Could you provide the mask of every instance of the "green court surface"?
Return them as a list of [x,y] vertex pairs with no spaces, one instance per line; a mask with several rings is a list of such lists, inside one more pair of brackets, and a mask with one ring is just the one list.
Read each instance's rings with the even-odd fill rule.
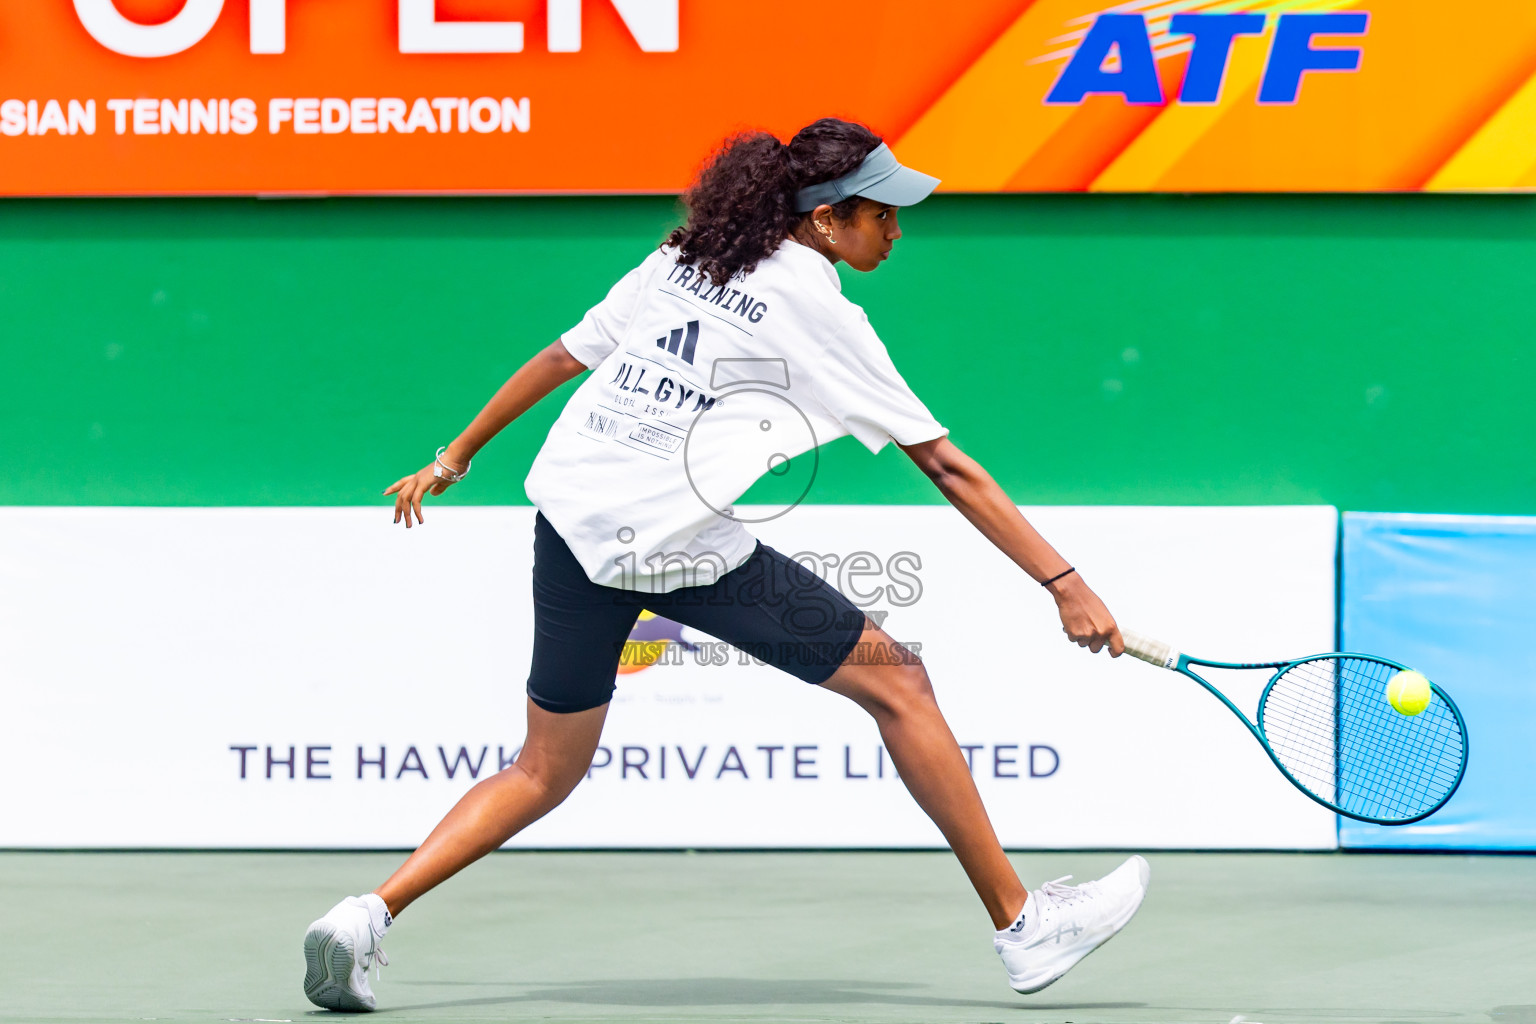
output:
[[[1536,859],[1508,857],[1264,854],[1153,854],[1151,894],[1128,929],[1048,990],[1029,998],[1012,994],[990,945],[992,930],[947,853],[505,853],[488,858],[404,913],[384,944],[392,962],[377,984],[380,1023],[470,1021],[770,1021],[1183,1022],[1455,1022],[1536,1023]],[[396,853],[0,853],[0,1021],[311,1021],[343,1017],[310,1008],[300,992],[302,931],[338,897],[372,887],[402,858]],[[1080,881],[1111,869],[1121,857],[1102,853],[1033,853],[1014,857],[1028,885],[1072,871]]]

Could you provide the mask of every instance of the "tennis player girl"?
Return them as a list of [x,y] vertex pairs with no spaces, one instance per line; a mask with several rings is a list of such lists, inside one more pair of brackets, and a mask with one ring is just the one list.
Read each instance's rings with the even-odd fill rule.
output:
[[[1136,856],[1105,878],[1074,887],[1057,880],[1029,893],[1021,883],[995,836],[964,757],[942,716],[925,668],[819,576],[753,538],[728,505],[773,466],[756,456],[789,402],[805,416],[810,432],[775,449],[780,460],[849,433],[875,452],[892,439],[984,535],[1054,597],[1066,636],[1092,651],[1124,649],[1112,615],[1079,574],[1035,531],[985,470],[961,451],[903,380],[861,309],[842,296],[835,263],[872,272],[900,239],[899,209],[926,198],[938,180],[902,166],[878,137],[860,125],[827,118],[803,128],[787,146],[767,133],[730,139],[685,195],[687,222],[613,287],[576,327],[524,364],[433,463],[393,484],[396,522],[422,524],[421,502],[463,479],[475,454],[505,426],[562,383],[592,370],[557,418],[528,475],[527,490],[536,507],[533,640],[525,743],[515,764],[471,789],[397,871],[372,894],[344,899],[307,931],[305,993],[317,1005],[349,1011],[375,1007],[366,976],[395,913],[555,808],[587,773],[600,737],[624,643],[641,610],[649,610],[728,642],[809,683],[854,701],[872,715],[903,782],[948,841],[993,921],[997,949],[1018,992],[1042,989],[1125,925],[1142,901],[1150,871]],[[849,657],[861,643],[885,656]],[[729,387],[743,380],[770,380],[771,386]]]

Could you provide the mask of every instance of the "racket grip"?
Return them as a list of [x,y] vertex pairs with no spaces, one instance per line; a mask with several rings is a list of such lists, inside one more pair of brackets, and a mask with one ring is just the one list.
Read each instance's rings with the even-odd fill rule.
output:
[[1121,634],[1125,644],[1125,653],[1136,658],[1165,669],[1175,669],[1179,663],[1180,652],[1165,643],[1122,629]]

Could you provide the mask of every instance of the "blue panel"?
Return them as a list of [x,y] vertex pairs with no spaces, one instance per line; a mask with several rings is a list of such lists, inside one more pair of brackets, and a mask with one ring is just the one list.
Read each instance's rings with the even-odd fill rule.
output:
[[1422,822],[1393,829],[1340,819],[1340,846],[1389,848],[1536,849],[1536,647],[1530,642],[1536,629],[1536,518],[1345,513],[1343,550],[1342,643],[1345,650],[1375,653],[1419,669],[1447,691],[1460,707],[1470,736],[1468,770],[1462,786],[1444,809]]

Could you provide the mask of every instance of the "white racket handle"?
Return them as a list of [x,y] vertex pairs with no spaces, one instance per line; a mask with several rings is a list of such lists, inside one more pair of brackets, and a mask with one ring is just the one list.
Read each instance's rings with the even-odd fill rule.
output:
[[1169,645],[1160,641],[1143,636],[1134,632],[1122,629],[1121,634],[1125,644],[1125,653],[1144,661],[1166,669],[1176,669],[1181,653]]

